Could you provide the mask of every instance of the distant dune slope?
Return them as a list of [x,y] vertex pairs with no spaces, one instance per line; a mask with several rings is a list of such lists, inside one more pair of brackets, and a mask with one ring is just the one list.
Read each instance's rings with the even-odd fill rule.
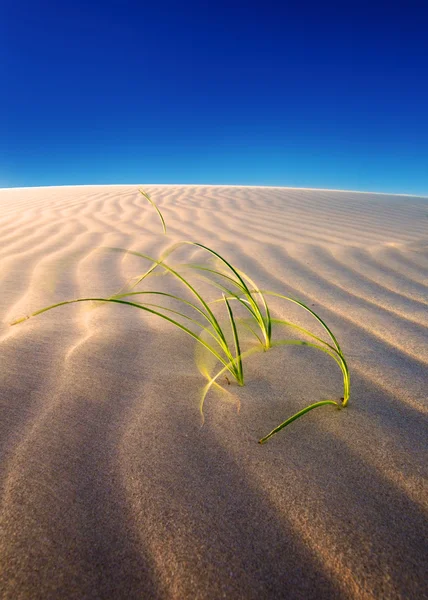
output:
[[[134,186],[90,186],[0,190],[0,598],[61,598],[286,599],[426,598],[427,557],[428,287],[428,198],[365,193],[257,187],[144,185],[161,210],[169,231],[164,237],[159,217]],[[349,361],[352,385],[350,406],[341,412],[327,406],[310,413],[261,447],[256,441],[284,419],[313,401],[341,395],[340,372],[330,358],[307,348],[282,348],[248,359],[246,387],[226,386],[227,393],[212,392],[207,400],[203,428],[197,407],[203,380],[195,365],[193,340],[156,317],[148,318],[130,307],[81,305],[60,308],[10,328],[9,322],[53,302],[83,296],[107,296],[117,291],[130,277],[144,271],[149,263],[100,249],[109,246],[131,249],[157,256],[174,241],[192,239],[212,247],[254,278],[258,286],[295,297],[309,304],[333,329]],[[307,322],[297,308],[272,300],[273,312]],[[149,286],[177,292],[177,283],[166,277],[152,277]],[[189,249],[187,259],[198,256]]]

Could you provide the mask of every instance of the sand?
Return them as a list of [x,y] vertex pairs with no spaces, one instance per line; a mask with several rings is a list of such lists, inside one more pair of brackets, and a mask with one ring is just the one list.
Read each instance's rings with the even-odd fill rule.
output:
[[[163,236],[158,216],[134,186],[90,186],[0,190],[1,311],[0,422],[0,596],[6,599],[75,599],[150,598],[161,599],[274,598],[301,599],[427,598],[427,512],[428,212],[428,198],[337,191],[255,187],[146,185],[146,189],[164,213],[169,235]],[[157,255],[174,241],[189,238],[215,248],[266,288],[304,300],[329,324],[340,341],[351,368],[352,392],[348,408],[339,412],[330,406],[315,410],[261,446],[256,441],[291,414],[313,401],[342,395],[340,371],[328,356],[307,348],[280,348],[248,359],[246,387],[228,386],[228,394],[211,393],[206,402],[203,428],[197,407],[204,380],[195,366],[193,340],[157,317],[147,318],[131,307],[78,305],[60,308],[11,328],[10,321],[53,302],[86,295],[110,295],[147,265],[99,247],[118,246]],[[271,304],[279,316],[300,319],[298,310],[276,301]],[[174,292],[179,288],[166,276],[150,281]]]

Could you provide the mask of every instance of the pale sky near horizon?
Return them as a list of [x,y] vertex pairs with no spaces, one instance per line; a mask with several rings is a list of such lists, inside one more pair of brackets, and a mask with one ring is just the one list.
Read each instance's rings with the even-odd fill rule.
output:
[[107,0],[103,3],[24,1],[4,7],[0,28],[0,78],[3,90],[0,96],[0,187],[147,182],[153,183],[238,184],[361,190],[428,195],[428,38],[426,34],[427,2],[363,2],[347,7],[344,3],[226,2],[205,5],[199,2],[145,3]]

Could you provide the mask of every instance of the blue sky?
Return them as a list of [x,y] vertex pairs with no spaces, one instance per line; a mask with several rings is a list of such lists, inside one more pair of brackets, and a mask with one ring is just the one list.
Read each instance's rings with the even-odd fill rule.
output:
[[260,2],[144,2],[111,1],[95,2],[19,1],[2,3],[0,30],[0,187],[75,184],[130,183],[206,183],[297,186],[428,194],[428,2],[367,2],[349,3],[264,1]]

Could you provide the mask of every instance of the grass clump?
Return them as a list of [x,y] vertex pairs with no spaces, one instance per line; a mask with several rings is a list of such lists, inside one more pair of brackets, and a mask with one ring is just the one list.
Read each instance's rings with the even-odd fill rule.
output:
[[[110,297],[86,297],[59,302],[40,309],[28,316],[14,321],[12,325],[61,306],[83,302],[115,303],[133,307],[163,319],[192,337],[199,347],[213,357],[218,370],[212,375],[203,359],[197,365],[208,381],[201,392],[200,409],[202,417],[205,398],[213,386],[221,387],[218,382],[220,376],[228,374],[241,386],[245,383],[244,362],[252,354],[287,345],[302,346],[316,349],[330,356],[341,369],[343,381],[343,395],[341,399],[325,399],[311,404],[288,418],[259,440],[261,445],[294,421],[315,408],[330,405],[340,408],[347,406],[350,394],[350,378],[348,366],[338,341],[324,321],[305,304],[293,298],[267,290],[261,290],[249,276],[235,267],[216,251],[200,243],[192,241],[182,241],[172,245],[157,259],[146,254],[119,248],[109,248],[110,251],[123,253],[148,261],[150,265],[144,272],[133,279],[130,285]],[[324,330],[327,340],[316,335],[311,331],[293,322],[273,317],[267,301],[267,297],[274,297],[297,305],[309,314]],[[160,271],[177,281],[186,293],[180,295],[153,289],[140,289],[150,277]],[[171,265],[168,259],[179,250],[189,247],[208,256],[211,263],[189,262]],[[193,281],[195,277],[205,285],[219,291],[222,295],[209,301],[205,292],[198,289]],[[296,332],[306,340],[275,335],[285,329]],[[160,210],[143,190],[139,190],[159,214],[165,234],[166,226]],[[244,329],[250,332],[253,342],[244,348],[242,342]],[[219,311],[222,307],[227,319],[221,318]],[[237,317],[236,311],[239,309],[246,317]]]

